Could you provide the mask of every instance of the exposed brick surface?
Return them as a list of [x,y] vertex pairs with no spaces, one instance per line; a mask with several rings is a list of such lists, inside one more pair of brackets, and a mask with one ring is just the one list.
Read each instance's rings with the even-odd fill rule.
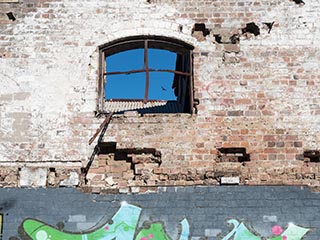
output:
[[[320,150],[320,112],[319,23],[320,7],[317,1],[307,1],[304,5],[287,0],[237,1],[174,0],[94,1],[25,0],[18,3],[0,3],[0,186],[19,186],[21,168],[44,168],[38,172],[48,172],[47,186],[57,186],[75,173],[79,174],[79,185],[85,187],[80,170],[88,162],[95,143],[89,146],[88,141],[104,119],[95,117],[97,103],[98,55],[97,47],[116,39],[138,35],[157,35],[175,38],[194,46],[193,61],[195,98],[200,99],[196,114],[147,114],[143,116],[133,113],[114,116],[103,140],[117,142],[117,149],[151,148],[161,152],[161,163],[154,163],[150,155],[147,163],[139,156],[113,161],[112,156],[100,156],[95,158],[87,176],[89,186],[102,190],[109,188],[147,187],[168,185],[219,184],[218,176],[240,176],[240,184],[301,184],[320,187],[319,164],[303,160],[304,150]],[[217,149],[223,147],[245,147],[251,161],[244,164],[217,161],[218,156]],[[196,23],[204,24],[209,34],[193,30]],[[65,179],[59,171],[53,172],[49,168],[66,169]],[[252,22],[259,30],[259,34],[248,30]],[[13,21],[6,16],[11,11],[17,20]],[[71,184],[77,182],[72,176],[67,182]],[[274,23],[270,30],[265,23]]]

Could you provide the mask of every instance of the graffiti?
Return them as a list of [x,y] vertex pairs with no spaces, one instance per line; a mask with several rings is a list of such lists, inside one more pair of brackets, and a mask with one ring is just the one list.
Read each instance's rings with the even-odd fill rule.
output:
[[[173,239],[166,233],[163,223],[157,222],[146,224],[141,228],[137,230],[137,227],[141,212],[141,208],[127,203],[123,203],[117,212],[113,215],[112,219],[101,227],[89,232],[74,233],[65,231],[61,231],[56,228],[35,219],[27,219],[23,221],[22,226],[23,234],[21,239],[44,240],[169,240]],[[275,237],[267,238],[258,236],[254,231],[247,228],[244,223],[234,219],[232,219],[227,222],[232,225],[232,230],[221,240],[260,240],[264,239],[271,240],[300,240],[310,230],[290,223],[284,232],[281,226],[275,225],[271,230]],[[187,219],[184,219],[180,222],[181,230],[179,234],[179,240],[186,240],[190,239],[190,228]]]
[[3,226],[3,216],[0,212],[0,240],[2,240]]
[[105,240],[110,240],[115,239],[119,240],[124,239],[133,239],[136,227],[140,216],[141,208],[128,204],[123,204],[116,214],[112,218],[112,223],[107,223],[98,229],[94,231],[85,233],[71,233],[63,231],[58,230],[37,220],[31,219],[27,219],[22,223],[22,227],[25,232],[31,239],[36,240],[98,240],[102,239]]
[[153,223],[155,224],[151,224],[150,228],[146,229],[142,229],[138,234],[136,238],[136,240],[146,240],[157,239],[166,240],[170,240],[169,236],[166,234],[161,223]]
[[[59,230],[38,220],[32,219],[26,219],[22,224],[22,228],[25,234],[26,235],[33,240],[105,240],[133,240],[137,226],[141,211],[141,208],[133,205],[124,203],[113,217],[111,223],[106,223],[101,227],[91,232],[79,233],[73,233]],[[163,223],[152,223],[149,228],[142,228],[134,240],[147,240],[151,239],[156,240],[170,240],[170,237],[166,233],[162,224]],[[182,228],[180,240],[187,240],[189,235],[189,225],[186,219],[181,222]]]
[[[136,237],[135,240],[168,240],[173,239],[166,234],[162,224],[160,223],[153,223],[149,228],[145,228],[141,230],[140,231]],[[182,230],[181,231],[179,240],[188,240],[189,238],[189,224],[187,220],[185,218],[184,220],[180,222]]]
[[[284,232],[280,225],[275,225],[272,229],[272,233],[277,236],[270,238],[266,238],[266,239],[271,240],[300,240],[309,230],[309,229],[297,226],[291,223],[290,223],[285,231]],[[231,239],[236,240],[260,240],[265,239],[260,237],[253,233],[242,223],[234,219],[232,219],[227,222],[233,225],[233,227],[232,231],[230,231],[228,235],[223,238],[222,240],[227,240]]]
[[211,100],[215,101],[219,106],[220,104],[222,108],[230,106],[231,102],[230,102],[232,97],[233,97],[235,90],[234,92],[233,86],[227,85],[224,81],[222,82],[216,81],[212,81],[207,84],[200,84],[202,91],[206,92]]

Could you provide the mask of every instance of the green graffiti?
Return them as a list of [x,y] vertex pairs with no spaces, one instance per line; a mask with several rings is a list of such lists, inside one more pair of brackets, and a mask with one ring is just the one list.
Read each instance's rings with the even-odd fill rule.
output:
[[[92,232],[76,233],[61,231],[40,221],[32,219],[27,219],[23,221],[22,226],[25,235],[33,240],[134,240],[168,240],[172,239],[165,233],[164,226],[160,223],[152,223],[149,228],[142,228],[135,238],[134,237],[141,211],[141,208],[128,204],[123,204],[116,214],[112,217],[112,224],[106,223],[101,227]],[[181,222],[182,228],[180,240],[187,240],[189,235],[189,225],[186,219]]]
[[287,229],[284,232],[282,229],[279,225],[274,226],[272,229],[272,233],[277,236],[270,238],[262,238],[253,233],[246,227],[244,223],[241,223],[234,219],[228,221],[228,223],[232,224],[234,229],[221,240],[227,240],[231,239],[236,240],[260,240],[264,239],[271,240],[298,240],[302,239],[303,236],[307,234],[307,233],[310,229],[305,228],[297,226],[291,223],[289,224]]
[[[147,228],[142,228],[136,237],[135,240],[168,240],[173,239],[169,237],[165,231],[163,226],[162,223],[153,223]],[[181,231],[179,240],[188,240],[189,238],[189,224],[186,218],[180,222],[181,226]]]
[[139,218],[141,210],[141,208],[128,204],[123,204],[116,214],[112,217],[112,224],[107,223],[98,229],[92,232],[78,233],[72,233],[61,231],[55,228],[41,222],[37,220],[30,219],[26,219],[22,224],[22,228],[29,237],[34,240],[111,240],[115,239],[116,240],[133,239]]
[[[130,204],[124,203],[112,218],[112,222],[104,224],[103,226],[92,231],[76,233],[61,231],[49,225],[34,219],[27,219],[23,221],[22,226],[23,234],[21,239],[42,240],[171,240],[170,236],[166,233],[163,223],[157,222],[146,225],[149,227],[144,227],[137,231],[136,230],[141,212],[141,208]],[[261,237],[243,223],[233,219],[228,221],[234,228],[221,240],[260,240],[264,239],[269,240],[301,240],[304,235],[306,235],[309,229],[290,224],[284,232],[280,225],[275,225],[272,229],[273,237],[269,238]],[[189,224],[186,218],[180,222],[181,230],[179,240],[189,240],[190,238]],[[2,217],[0,214],[0,228],[2,225]]]
[[161,223],[154,223],[152,224],[151,224],[150,228],[146,229],[142,229],[138,234],[136,238],[136,240],[147,240],[151,239],[162,240],[170,240],[169,236],[166,234]]

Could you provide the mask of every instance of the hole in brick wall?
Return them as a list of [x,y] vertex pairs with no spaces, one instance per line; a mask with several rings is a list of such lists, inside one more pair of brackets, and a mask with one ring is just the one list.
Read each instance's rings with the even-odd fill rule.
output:
[[192,31],[192,35],[195,32],[202,32],[203,36],[205,37],[210,34],[210,30],[205,27],[207,26],[203,23],[195,23],[193,28]]
[[16,19],[12,12],[9,12],[5,14],[8,16],[9,20],[15,21]]
[[299,4],[305,5],[305,2],[301,0],[291,0],[293,1],[297,4],[298,4],[301,5]]
[[229,37],[227,41],[223,41],[223,37],[219,34],[214,34],[215,42],[221,44],[238,44],[240,41],[239,34],[234,34]]
[[230,37],[230,42],[233,44],[235,44],[239,43],[240,39],[238,34],[235,34]]
[[304,158],[308,158],[310,162],[320,162],[320,151],[318,150],[308,150],[304,151],[304,155],[303,153]]
[[220,34],[215,34],[214,37],[216,42],[218,43],[222,43],[222,38]]
[[253,22],[249,23],[247,23],[245,28],[242,29],[242,32],[243,34],[248,33],[255,34],[253,35],[258,36],[260,33],[260,28]]
[[[105,177],[105,183],[109,186],[113,186],[118,184],[119,187],[126,187],[132,180],[136,180],[141,183],[141,181],[148,184],[148,181],[154,181],[154,170],[160,166],[161,162],[161,152],[153,148],[131,148],[117,149],[117,142],[104,142],[102,141],[104,133],[112,116],[113,113],[110,113],[101,125],[93,137],[89,140],[89,144],[91,144],[99,133],[101,130],[101,134],[88,163],[86,167],[81,169],[81,171],[84,176],[84,183],[86,184],[91,180],[91,184],[95,185],[95,183],[101,184],[102,179]],[[95,155],[108,155],[106,158],[102,157],[93,168],[91,168]],[[90,179],[87,178],[87,173],[92,170]]]
[[98,144],[99,150],[99,154],[97,155],[104,154],[108,154],[113,153],[114,155],[114,160],[126,160],[130,158],[130,155],[151,155],[157,158],[161,159],[161,152],[157,150],[154,148],[129,148],[117,149],[116,146],[116,142],[102,142]]
[[115,153],[116,151],[116,142],[100,142],[98,145],[99,151],[98,155],[102,154],[104,154]]
[[219,153],[218,156],[217,161],[222,162],[243,162],[250,161],[250,155],[246,153],[246,149],[244,148],[238,147],[234,147],[232,148],[218,148]]
[[55,168],[54,168],[49,168],[49,172],[54,172],[55,174],[56,170]]
[[129,159],[133,155],[150,155],[154,157],[155,162],[161,163],[161,152],[153,148],[129,148],[125,149],[118,149],[115,151],[115,155],[114,159],[117,160]]
[[132,181],[133,180],[146,183],[150,180],[155,178],[154,169],[159,167],[161,163],[161,152],[153,148],[130,148],[116,149],[116,142],[102,142],[98,145],[100,150],[99,155],[104,154],[112,154],[112,160],[106,163],[106,165],[111,167],[110,171],[106,174],[113,179],[112,180],[113,184],[120,182]]
[[272,28],[274,23],[274,20],[273,22],[269,23],[271,22],[264,22],[263,24],[267,26],[268,28],[268,33],[270,34]]

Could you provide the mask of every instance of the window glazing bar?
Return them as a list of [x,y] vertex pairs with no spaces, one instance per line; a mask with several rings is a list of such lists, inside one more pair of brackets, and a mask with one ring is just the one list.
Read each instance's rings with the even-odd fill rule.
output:
[[189,89],[190,93],[189,92],[190,96],[190,110],[189,110],[191,114],[193,114],[194,106],[195,108],[194,103],[194,90],[193,73],[192,75],[193,71],[193,53],[191,50],[189,53],[189,57],[190,73]]
[[[191,76],[191,73],[178,71],[174,70],[166,69],[148,69],[148,72],[166,72],[178,74],[178,75]],[[144,69],[140,69],[138,70],[123,71],[113,72],[108,72],[103,74],[106,75],[114,75],[127,74],[131,74],[145,72],[147,71]]]
[[149,87],[149,77],[148,60],[148,40],[145,40],[144,45],[144,67],[146,71],[145,70],[146,76],[146,81],[145,90],[144,99],[144,103],[147,103]]

